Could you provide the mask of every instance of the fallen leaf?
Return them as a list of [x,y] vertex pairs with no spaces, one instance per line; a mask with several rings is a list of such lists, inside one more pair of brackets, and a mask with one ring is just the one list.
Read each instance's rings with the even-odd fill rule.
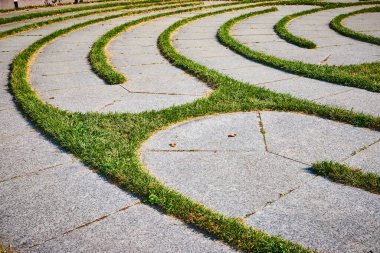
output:
[[228,137],[236,137],[237,134],[233,133],[235,134],[228,134]]
[[169,146],[172,147],[176,147],[176,143],[170,143]]

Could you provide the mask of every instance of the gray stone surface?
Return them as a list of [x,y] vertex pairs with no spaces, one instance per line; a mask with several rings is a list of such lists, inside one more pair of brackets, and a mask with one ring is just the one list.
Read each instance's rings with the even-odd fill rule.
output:
[[103,220],[79,229],[67,234],[60,238],[45,243],[32,249],[28,252],[116,252],[201,252],[236,252],[219,242],[213,240],[188,227],[176,219],[165,215],[155,210],[144,205],[139,204],[131,207],[125,211],[122,211]]
[[1,212],[0,222],[1,226],[0,237],[18,248],[26,248],[43,242],[49,239],[59,236],[68,231],[76,228],[103,216],[131,205],[137,201],[137,199],[106,182],[97,175],[84,166],[77,163],[73,163],[46,170],[27,177],[22,177],[13,180],[0,183],[0,200],[2,204],[0,207]]
[[[379,94],[360,89],[342,86],[312,79],[301,77],[291,74],[250,61],[238,55],[221,45],[217,40],[215,36],[219,27],[225,22],[234,17],[252,10],[253,9],[231,13],[228,13],[204,18],[190,23],[180,28],[177,33],[173,36],[173,45],[180,53],[197,62],[210,68],[214,69],[235,79],[283,93],[287,93],[299,98],[314,100],[319,103],[330,105],[368,114],[378,116],[380,111]],[[249,42],[249,38],[256,39],[264,43],[256,43],[250,42],[246,45],[260,45],[271,50],[277,50],[283,53],[291,53],[295,56],[314,58],[309,53],[303,52],[303,49],[290,45],[295,48],[287,50],[278,46],[268,44],[260,35],[266,36],[273,33],[272,25],[287,13],[295,12],[311,7],[299,6],[280,6],[280,11],[251,18],[235,25],[231,34],[244,35],[235,37],[240,41],[243,37]],[[194,34],[198,34],[204,39],[200,40],[189,40]],[[329,55],[323,52],[320,56],[321,61]],[[305,28],[299,27],[301,32],[305,32]],[[263,8],[257,8],[253,10],[261,10]],[[359,51],[365,53],[364,48]],[[319,30],[316,34],[320,35]],[[355,48],[356,53],[359,49]],[[348,54],[341,51],[340,53]],[[372,50],[367,53],[371,54]],[[206,54],[210,56],[205,57]]]
[[[141,158],[147,169],[160,180],[170,187],[223,214],[245,218],[249,225],[258,227],[271,234],[280,235],[309,247],[328,252],[360,252],[365,249],[378,251],[379,243],[376,236],[380,230],[379,196],[358,189],[336,184],[315,175],[309,169],[309,165],[305,164],[320,160],[330,160],[358,162],[357,166],[368,171],[379,162],[374,153],[378,153],[376,144],[380,141],[380,133],[311,116],[292,113],[263,111],[259,113],[237,113],[213,116],[185,122],[156,133],[142,146]],[[265,151],[264,138],[257,124],[259,115],[264,129],[266,143],[269,150]],[[237,134],[229,145],[225,136],[229,131]],[[361,150],[363,146],[371,146],[355,155],[353,151]],[[168,143],[177,143],[176,147],[170,147]],[[359,163],[365,159],[366,163]]]
[[380,14],[378,13],[364,13],[362,14],[355,15],[349,17],[342,22],[343,26],[344,26],[357,32],[363,33],[369,35],[377,37],[380,37]]
[[356,128],[350,125],[345,124],[323,119],[316,117],[299,114],[294,114],[278,112],[263,112],[261,116],[263,121],[266,139],[269,151],[309,164],[319,160],[332,160],[341,161],[351,156],[353,152],[380,139],[380,133],[362,128]]
[[363,150],[357,153],[345,161],[347,164],[355,168],[360,168],[366,171],[374,172],[375,173],[380,174],[380,142],[377,142],[367,147]]
[[265,208],[247,219],[248,224],[263,230],[271,234],[278,235],[290,240],[299,242],[308,247],[324,252],[334,252],[338,253],[343,252],[380,252],[380,243],[378,235],[380,234],[380,200],[379,195],[373,194],[354,188],[332,183],[322,178],[318,177],[297,190],[289,194],[277,202]]
[[[40,245],[37,251],[58,252],[67,252],[63,246],[70,245],[70,252],[100,250],[105,248],[109,252],[118,252],[118,250],[139,250],[144,249],[152,251],[156,248],[173,252],[182,251],[187,252],[191,249],[210,252],[232,252],[227,246],[206,237],[174,219],[161,214],[147,206],[140,205],[131,211],[125,208],[138,202],[135,197],[110,184],[81,164],[70,155],[63,152],[35,131],[16,109],[7,87],[8,66],[17,53],[42,36],[59,29],[91,19],[88,17],[55,24],[0,40],[0,47],[3,51],[0,55],[1,84],[0,91],[0,194],[0,239],[4,244],[10,244],[20,252],[36,250],[32,245]],[[52,49],[49,54],[63,52],[58,55],[61,59],[54,70],[46,71],[54,59],[47,57],[35,66],[46,75],[58,76],[64,73],[72,74],[74,82],[72,87],[85,86],[85,80],[81,83],[74,80],[82,74],[83,68],[78,65],[73,55],[84,48],[82,41],[91,41],[86,37],[78,44],[65,44],[69,41],[63,37],[63,44],[59,45],[57,50]],[[57,81],[64,79],[55,77],[44,84],[42,76],[38,83],[48,91],[56,89],[60,92],[65,89]],[[94,230],[85,230],[97,224],[98,239],[93,241],[91,234]],[[92,90],[94,92],[102,92],[99,87],[108,87],[102,84]],[[77,238],[83,238],[79,243],[84,247],[79,250]],[[125,227],[129,229],[129,234],[116,234],[124,232]],[[75,71],[71,72],[69,65],[75,66]],[[73,240],[68,237],[72,234],[76,235]],[[48,96],[44,99],[55,100]],[[107,227],[107,236],[103,235]],[[120,244],[124,247],[117,248]],[[117,96],[117,90],[113,94]],[[141,243],[135,243],[139,239]]]

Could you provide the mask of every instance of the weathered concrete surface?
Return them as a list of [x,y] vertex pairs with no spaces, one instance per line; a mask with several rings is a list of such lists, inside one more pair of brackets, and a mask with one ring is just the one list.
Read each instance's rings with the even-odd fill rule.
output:
[[[0,139],[0,240],[5,244],[10,244],[20,252],[38,251],[57,252],[70,248],[69,252],[100,250],[104,249],[108,252],[116,252],[130,248],[135,251],[161,249],[166,252],[190,251],[217,252],[233,252],[230,248],[205,236],[173,218],[170,218],[147,206],[140,204],[136,207],[130,207],[140,202],[137,198],[109,183],[80,163],[76,159],[60,150],[52,143],[36,131],[19,113],[7,88],[10,61],[25,47],[50,32],[90,19],[90,17],[55,24],[0,40],[0,48],[6,52],[0,54],[1,85],[0,90]],[[91,240],[94,227],[98,230],[96,240]],[[129,228],[129,233],[117,238],[118,233],[125,232],[124,228]],[[67,68],[67,63],[62,63],[62,69]],[[48,57],[44,63],[50,65]],[[78,68],[77,78],[82,69]],[[70,51],[70,46],[62,49]],[[102,236],[106,230],[108,236]],[[116,248],[116,244],[125,248]],[[41,64],[40,68],[47,68]],[[136,245],[137,240],[141,243]]]
[[342,24],[346,27],[355,31],[358,32],[377,37],[380,37],[380,13],[362,13],[364,14],[360,14],[348,17],[347,19],[343,20]]
[[201,234],[197,231],[191,228],[187,227],[181,222],[144,205],[139,204],[129,208],[125,211],[121,211],[103,220],[78,229],[57,239],[31,249],[30,252],[97,252],[201,252],[233,252],[230,248]]
[[[357,189],[336,184],[315,175],[310,170],[310,164],[315,161],[326,160],[361,162],[354,165],[366,171],[372,171],[379,161],[375,155],[380,137],[380,133],[307,115],[281,112],[253,112],[218,115],[192,120],[171,127],[155,134],[143,145],[141,158],[146,167],[160,180],[169,186],[223,214],[245,218],[248,224],[258,227],[272,234],[281,235],[288,239],[322,251],[331,252],[360,252],[365,249],[377,251],[380,245],[376,236],[380,230],[379,196]],[[357,151],[369,146],[367,154]],[[175,148],[168,145],[175,143]]]
[[[292,95],[299,98],[313,100],[319,103],[343,108],[376,116],[380,116],[380,97],[379,93],[370,92],[365,90],[337,85],[317,80],[301,77],[291,74],[250,61],[227,49],[218,42],[215,36],[219,27],[230,19],[244,13],[250,12],[254,10],[260,10],[263,8],[254,8],[254,9],[222,14],[208,17],[192,22],[180,28],[177,33],[173,37],[173,45],[180,53],[197,62],[210,68],[214,69],[235,79],[275,91]],[[306,9],[310,9],[310,6],[277,6],[281,11],[262,15],[248,19],[234,26],[232,33],[236,39],[242,40],[242,38],[257,39],[261,42],[251,44],[267,45],[268,41],[273,40],[276,45],[273,45],[269,48],[278,49],[286,42],[276,42],[279,38],[274,37],[272,27],[275,22],[288,13],[292,13]],[[301,52],[296,55],[302,55],[307,57],[307,54]],[[339,51],[338,55],[342,55],[346,52]],[[264,34],[261,36],[255,36],[258,34]],[[301,50],[298,46],[296,50]]]

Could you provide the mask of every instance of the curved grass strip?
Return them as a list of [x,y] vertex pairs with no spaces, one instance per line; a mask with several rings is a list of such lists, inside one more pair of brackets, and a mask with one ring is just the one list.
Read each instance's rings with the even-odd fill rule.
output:
[[286,41],[299,47],[304,48],[312,49],[317,47],[317,45],[313,42],[304,38],[294,35],[290,32],[289,31],[286,27],[290,21],[298,17],[309,14],[321,11],[327,9],[325,8],[316,8],[318,9],[313,9],[300,12],[290,15],[284,17],[279,21],[275,24],[274,29],[278,36]]
[[[121,73],[116,70],[109,62],[108,58],[106,54],[105,49],[109,42],[119,34],[129,28],[141,23],[152,20],[167,16],[191,11],[224,6],[229,6],[238,4],[242,3],[236,2],[237,3],[232,3],[201,7],[197,9],[180,10],[172,11],[174,12],[161,13],[153,16],[145,17],[125,23],[112,29],[100,37],[93,45],[90,51],[89,56],[89,60],[92,68],[95,73],[108,84],[112,85],[117,84],[121,84],[127,81],[127,78]],[[234,8],[234,10],[237,10],[254,7],[256,4],[252,5],[248,5],[241,7]]]
[[354,31],[342,25],[342,21],[347,18],[351,16],[361,14],[363,13],[380,12],[380,6],[369,8],[368,8],[340,15],[334,18],[329,24],[330,28],[342,35],[361,41],[366,42],[377,45],[380,45],[380,38]]
[[327,10],[332,9],[343,7],[357,6],[359,5],[378,4],[380,3],[379,1],[367,1],[369,2],[361,3],[357,2],[344,4],[340,3],[328,3],[318,4],[323,8],[319,8],[308,10],[303,11],[286,16],[281,19],[275,24],[274,29],[278,36],[288,42],[302,48],[312,49],[318,47],[314,42],[304,38],[297,36],[293,34],[287,29],[287,25],[293,20],[299,17]]
[[27,20],[36,18],[45,17],[62,14],[73,12],[76,12],[90,10],[106,8],[122,6],[131,6],[145,4],[143,3],[150,4],[159,3],[163,1],[157,0],[143,0],[145,1],[129,2],[118,2],[101,4],[89,6],[84,6],[67,8],[63,9],[53,10],[40,12],[36,12],[24,14],[12,17],[6,18],[0,18],[0,25],[9,23],[18,22],[23,20]]
[[320,162],[314,163],[313,162],[312,167],[316,174],[323,176],[334,182],[340,183],[362,189],[376,194],[380,194],[380,178],[377,174],[369,172],[365,172],[360,169],[350,167],[346,165],[331,161],[324,161]]
[[29,65],[34,55],[45,45],[55,39],[74,30],[102,21],[107,18],[89,21],[56,31],[40,39],[21,52],[12,62],[12,70],[10,76],[10,86],[19,107],[38,129],[67,151],[73,154],[83,162],[121,187],[138,196],[145,202],[149,203],[174,216],[207,232],[237,249],[248,252],[310,252],[297,244],[269,235],[245,225],[240,219],[225,217],[165,186],[149,173],[141,164],[138,157],[138,151],[142,143],[154,132],[177,122],[187,120],[191,118],[220,113],[260,110],[278,110],[302,112],[340,121],[363,127],[367,127],[380,130],[380,118],[351,112],[351,111],[324,106],[252,86],[243,83],[222,75],[217,72],[198,64],[178,54],[170,44],[170,35],[181,26],[197,18],[197,16],[174,23],[159,37],[159,48],[172,63],[203,80],[207,81],[210,86],[219,87],[211,96],[185,105],[174,107],[159,111],[153,111],[136,114],[124,113],[120,114],[72,113],[61,110],[43,102],[32,89],[28,80]]
[[116,11],[123,10],[128,10],[138,8],[156,6],[172,6],[172,8],[179,7],[177,6],[173,6],[175,4],[181,3],[183,7],[191,5],[184,5],[187,3],[192,3],[192,6],[199,5],[203,2],[190,0],[188,1],[175,1],[158,3],[144,4],[124,7],[116,8],[112,7],[111,9],[105,9],[94,11],[89,12],[81,13],[74,15],[64,17],[60,17],[48,20],[22,26],[18,27],[8,30],[4,31],[0,31],[0,39],[22,32],[38,28],[55,23],[87,16]]
[[372,63],[356,65],[342,66],[324,66],[283,59],[254,50],[242,44],[231,36],[229,33],[232,26],[241,21],[255,15],[253,12],[252,15],[246,14],[236,17],[228,21],[220,27],[217,36],[220,42],[230,49],[246,58],[265,65],[302,76],[325,81],[351,87],[359,88],[374,92],[380,92],[380,67],[379,63]]
[[[53,6],[49,5],[33,5],[31,6],[20,7],[17,9],[0,9],[0,13],[7,13],[19,11],[30,10],[48,8]],[[97,3],[108,2],[112,2],[125,1],[123,0],[99,0],[97,1],[88,1],[80,3],[81,4]],[[72,5],[72,3],[58,3],[60,4],[56,4],[56,6],[63,6]]]

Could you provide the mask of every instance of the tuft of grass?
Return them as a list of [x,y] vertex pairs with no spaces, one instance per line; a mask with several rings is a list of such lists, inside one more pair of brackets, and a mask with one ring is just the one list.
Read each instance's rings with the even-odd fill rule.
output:
[[312,168],[317,174],[325,177],[334,182],[335,182],[355,187],[377,194],[380,194],[380,178],[377,174],[369,172],[365,172],[360,169],[350,167],[346,165],[331,161],[320,161],[312,164]]
[[250,14],[244,14],[228,21],[220,27],[217,36],[219,41],[233,51],[247,58],[256,62],[288,72],[315,79],[321,80],[346,86],[359,88],[374,92],[380,92],[380,81],[379,62],[355,65],[341,66],[324,66],[283,59],[254,50],[242,44],[230,35],[230,30],[236,23],[241,21],[250,17]]
[[334,18],[329,24],[330,28],[342,35],[361,41],[366,42],[377,45],[380,45],[380,38],[365,34],[364,33],[356,32],[342,25],[342,21],[347,18],[351,16],[361,14],[363,13],[380,12],[380,7],[376,5],[376,7],[367,8],[352,12],[344,14],[342,14]]
[[[110,113],[106,114],[92,113],[73,113],[61,110],[42,101],[31,87],[28,78],[29,66],[33,57],[46,44],[63,35],[91,24],[109,19],[113,16],[84,22],[64,29],[58,30],[36,41],[20,53],[13,61],[10,76],[10,87],[19,107],[38,129],[67,151],[73,154],[85,164],[126,190],[140,197],[143,202],[156,206],[163,211],[199,228],[239,250],[247,252],[312,252],[299,245],[275,236],[271,236],[259,230],[249,227],[238,218],[226,217],[183,195],[169,188],[156,179],[140,162],[138,153],[141,145],[153,132],[175,123],[197,117],[221,113],[261,110],[275,110],[301,112],[348,123],[358,126],[380,130],[380,118],[331,107],[319,105],[309,101],[297,99],[287,95],[279,94],[238,81],[199,64],[177,53],[171,44],[171,35],[183,25],[200,18],[234,10],[225,8],[225,10],[210,12],[181,20],[168,27],[159,37],[158,46],[162,54],[174,65],[204,81],[216,90],[207,98],[200,99],[194,102],[157,111],[150,111],[137,114],[125,113]],[[295,1],[300,4],[308,2]]]

